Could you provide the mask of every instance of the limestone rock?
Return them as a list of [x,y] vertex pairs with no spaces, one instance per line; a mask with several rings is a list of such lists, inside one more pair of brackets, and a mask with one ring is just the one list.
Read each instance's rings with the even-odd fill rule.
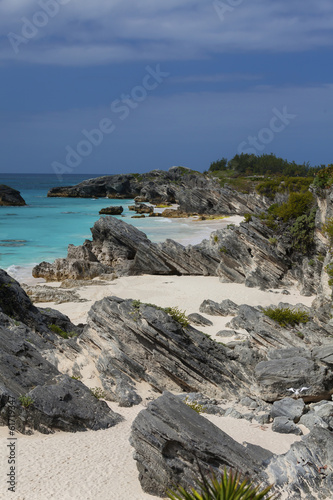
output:
[[99,211],[99,214],[103,215],[121,215],[123,211],[123,207],[121,206],[110,206],[105,208],[104,208]]
[[279,401],[274,402],[272,408],[271,412],[271,416],[274,420],[277,417],[285,417],[297,423],[302,415],[304,410],[305,404],[302,399],[297,399],[297,400],[287,397]]
[[26,203],[22,197],[21,198],[20,192],[10,187],[3,184],[0,184],[0,206],[22,206],[26,205]]
[[164,496],[167,489],[179,484],[186,488],[193,486],[198,475],[198,462],[203,471],[207,471],[209,466],[218,467],[232,467],[245,474],[252,476],[257,475],[261,462],[256,451],[245,448],[203,417],[183,403],[176,397],[169,393],[165,393],[140,413],[132,424],[131,443],[135,450],[134,457],[137,462],[140,483],[144,491],[153,495]]

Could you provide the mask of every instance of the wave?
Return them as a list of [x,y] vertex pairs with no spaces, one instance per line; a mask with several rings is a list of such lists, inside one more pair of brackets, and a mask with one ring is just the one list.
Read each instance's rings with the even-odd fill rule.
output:
[[24,282],[24,280],[31,280],[32,278],[32,269],[39,263],[32,263],[26,266],[14,265],[9,266],[5,271],[16,280],[19,282]]

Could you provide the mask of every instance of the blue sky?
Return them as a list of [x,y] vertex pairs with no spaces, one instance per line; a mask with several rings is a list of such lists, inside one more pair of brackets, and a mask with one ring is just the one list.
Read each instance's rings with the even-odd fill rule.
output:
[[143,172],[156,168],[167,169],[174,165],[182,165],[201,171],[208,169],[210,162],[222,157],[232,158],[238,152],[272,153],[300,163],[309,161],[313,165],[332,163],[333,83],[332,57],[333,39],[333,2],[329,0],[187,0],[56,0],[0,0],[0,37],[1,153],[0,172],[97,173]]

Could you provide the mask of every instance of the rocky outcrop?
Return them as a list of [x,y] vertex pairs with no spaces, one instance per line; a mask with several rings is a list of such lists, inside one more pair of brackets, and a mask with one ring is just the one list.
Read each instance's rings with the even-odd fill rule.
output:
[[6,185],[0,184],[0,206],[22,206],[26,205],[26,204],[25,200],[21,197],[20,192]]
[[215,275],[219,259],[217,252],[211,251],[202,251],[200,245],[186,247],[172,240],[159,244],[152,243],[143,232],[120,220],[110,217],[104,217],[99,219],[91,230],[93,241],[86,240],[82,246],[69,245],[67,259],[58,259],[52,264],[43,262],[33,269],[33,277],[42,277],[49,281],[61,281],[67,279],[90,279],[105,274],[115,273],[119,275],[159,274],[166,275]]
[[[83,326],[72,325],[68,317],[53,309],[39,309],[35,307],[19,284],[4,271],[0,269],[0,425],[8,425],[9,415],[17,431],[27,433],[36,430],[47,433],[57,429],[69,431],[106,428],[120,421],[120,417],[112,413],[108,406],[94,397],[89,389],[80,382],[60,373],[57,367],[61,359],[73,359],[80,350],[75,336],[80,334]],[[65,338],[74,335],[73,339],[65,340]]]
[[95,303],[89,312],[86,328],[80,338],[80,345],[94,361],[102,384],[107,396],[125,406],[129,406],[140,401],[140,383],[145,382],[160,393],[164,390],[194,392],[202,391],[212,397],[222,398],[246,390],[253,380],[246,367],[228,357],[228,349],[212,340],[191,326],[184,327],[169,314],[159,308],[129,300],[124,300],[114,297],[109,297]]
[[82,299],[76,291],[64,290],[47,286],[29,286],[23,284],[22,287],[29,297],[31,301],[35,303],[42,302],[54,302],[55,304],[59,304],[67,302],[84,302],[88,299]]
[[163,203],[179,203],[181,212],[187,213],[222,214],[243,214],[247,212],[258,213],[270,205],[270,201],[254,193],[250,194],[244,194],[233,190],[227,187],[221,188],[218,182],[205,175],[183,167],[171,167],[169,171],[155,170],[142,174],[111,175],[88,180],[72,187],[62,187],[52,188],[47,195],[53,197],[57,196],[68,197],[87,197],[134,198],[138,201],[149,202],[154,204]]
[[165,393],[160,398],[149,404],[148,408],[140,413],[133,423],[130,442],[135,449],[134,458],[137,462],[140,483],[144,491],[153,495],[164,496],[168,489],[173,489],[177,484],[187,488],[194,486],[199,474],[199,466],[203,473],[207,473],[210,467],[218,468],[231,467],[245,475],[252,477],[257,476],[261,465],[261,461],[257,454],[241,445],[170,393]]
[[123,207],[121,206],[112,206],[101,209],[99,212],[99,214],[104,215],[121,215],[123,211]]
[[[278,494],[283,491],[289,500],[297,500],[304,498],[315,500],[319,490],[321,499],[331,499],[333,472],[333,434],[329,430],[321,428],[315,429],[300,441],[293,444],[285,455],[274,455],[259,446],[248,445],[242,446],[221,430],[169,393],[165,393],[137,416],[132,426],[131,443],[135,450],[134,457],[137,462],[141,486],[146,492],[163,497],[168,489],[174,489],[177,484],[188,490],[195,485],[201,474],[206,475],[211,469],[222,472],[225,467],[235,470],[246,476],[255,484],[261,481],[263,485],[273,484],[272,492]],[[290,426],[298,427],[292,421],[287,419]],[[286,417],[276,417],[277,421]]]

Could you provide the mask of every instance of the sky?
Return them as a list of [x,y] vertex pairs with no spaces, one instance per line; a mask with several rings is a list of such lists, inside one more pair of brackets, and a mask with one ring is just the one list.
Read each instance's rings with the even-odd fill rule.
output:
[[58,174],[145,172],[156,168],[165,170],[176,164],[202,171],[207,170],[211,162],[223,157],[230,159],[237,153],[273,154],[298,163],[309,162],[312,166],[333,163],[332,141],[333,137],[333,0],[159,0],[0,0],[0,86],[1,106],[0,127],[1,149],[0,172]]

